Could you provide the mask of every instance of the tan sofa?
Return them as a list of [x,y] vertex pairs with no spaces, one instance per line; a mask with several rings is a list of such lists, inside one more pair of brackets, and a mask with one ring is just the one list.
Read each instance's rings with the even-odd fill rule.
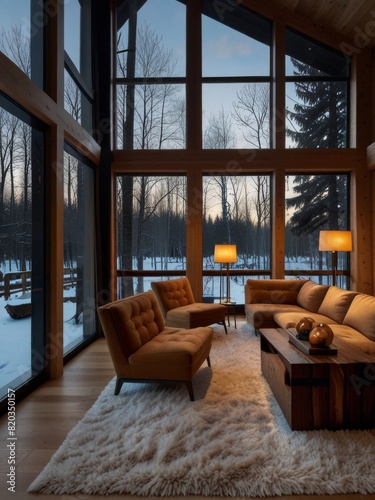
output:
[[329,324],[335,335],[368,354],[375,354],[375,297],[352,291],[343,290],[335,286],[320,285],[310,280],[254,279],[248,279],[245,285],[245,310],[247,322],[251,324],[255,329],[277,327],[286,328],[288,323],[296,323],[303,317],[309,316],[317,322]]
[[110,303],[98,308],[98,313],[114,366],[117,378],[114,394],[118,395],[124,382],[182,381],[186,384],[192,402],[194,398],[192,379],[202,364],[206,359],[210,367],[209,355],[212,343],[213,333],[212,329],[208,327],[201,327],[188,330],[165,327],[164,320],[154,293],[149,291]]

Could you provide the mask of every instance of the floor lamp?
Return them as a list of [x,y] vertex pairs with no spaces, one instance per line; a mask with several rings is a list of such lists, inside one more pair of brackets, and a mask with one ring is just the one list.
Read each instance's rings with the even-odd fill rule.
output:
[[[237,254],[236,245],[228,244],[221,244],[215,245],[214,256],[214,263],[220,263],[221,265],[226,264],[226,298],[224,302],[229,303],[231,302],[230,295],[229,263],[237,263]],[[220,302],[221,300],[221,280],[220,282]]]
[[352,251],[352,235],[351,231],[337,230],[326,230],[320,231],[319,240],[319,251],[331,251],[332,253],[333,282],[334,287],[336,285],[337,265],[337,251]]

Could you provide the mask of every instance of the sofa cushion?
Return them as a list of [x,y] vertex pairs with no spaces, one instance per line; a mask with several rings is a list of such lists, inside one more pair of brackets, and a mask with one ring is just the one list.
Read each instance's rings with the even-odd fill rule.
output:
[[375,297],[364,294],[358,294],[353,300],[344,318],[343,323],[354,328],[373,341],[375,341]]
[[322,303],[317,312],[331,318],[338,323],[342,323],[352,301],[357,294],[357,292],[343,290],[335,286],[330,286],[330,287],[325,296]]
[[276,327],[277,323],[275,322],[274,317],[275,313],[282,312],[286,314],[290,314],[293,312],[297,312],[303,315],[306,315],[301,307],[296,305],[280,304],[245,304],[245,310],[247,322],[253,325],[255,329],[264,328]]
[[301,318],[305,317],[310,317],[317,323],[323,323],[331,325],[333,323],[334,323],[332,319],[324,315],[307,311],[299,312],[301,311],[291,311],[284,312],[275,312],[274,316],[274,320],[279,327],[286,328],[289,323],[294,325],[298,323]]
[[131,371],[131,375],[135,377],[180,380],[190,380],[194,374],[209,354],[212,342],[213,334],[212,328],[208,327],[201,327],[187,330],[180,330],[174,333],[163,332],[158,335],[142,346],[142,347],[129,357],[129,363]]
[[297,296],[297,301],[298,305],[309,311],[313,312],[317,312],[329,288],[329,285],[319,285],[314,282],[309,280],[302,286]]
[[292,304],[297,305],[297,296],[300,289],[307,280],[289,279],[291,280],[281,279],[266,279],[262,280],[252,279],[248,279],[245,288],[245,303],[255,303],[262,304],[266,303],[271,304]]
[[194,303],[172,309],[167,312],[167,325],[185,329],[198,327],[204,325],[208,325],[225,321],[225,315],[227,310],[225,306],[221,304],[203,303]]
[[334,334],[333,344],[335,344],[335,339],[339,338],[354,347],[366,353],[366,354],[375,355],[375,342],[359,332],[359,331],[347,325],[340,324],[331,324],[329,325],[332,330]]

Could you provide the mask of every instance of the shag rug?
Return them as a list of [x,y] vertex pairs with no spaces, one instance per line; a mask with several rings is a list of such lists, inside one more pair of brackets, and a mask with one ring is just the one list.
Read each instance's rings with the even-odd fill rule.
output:
[[375,431],[291,431],[260,371],[260,352],[259,339],[245,323],[236,329],[230,328],[227,335],[218,326],[214,331],[214,340],[211,354],[212,370],[204,364],[193,380],[196,401],[191,403],[185,384],[124,384],[119,396],[113,396],[115,380],[110,382],[91,409],[70,433],[45,468],[29,488],[29,492],[63,494],[124,494],[140,496],[182,496],[193,495],[235,497],[258,497],[286,495],[375,493]]

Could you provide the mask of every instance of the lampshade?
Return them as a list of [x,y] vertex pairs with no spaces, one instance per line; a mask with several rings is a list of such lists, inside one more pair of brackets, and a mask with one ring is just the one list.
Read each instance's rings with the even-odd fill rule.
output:
[[351,231],[338,230],[334,230],[330,231],[329,230],[325,231],[320,231],[319,242],[319,251],[352,251],[352,235]]
[[226,264],[233,263],[237,262],[237,254],[236,245],[232,244],[218,244],[220,245],[215,245],[214,254],[214,262],[217,263],[224,263]]

